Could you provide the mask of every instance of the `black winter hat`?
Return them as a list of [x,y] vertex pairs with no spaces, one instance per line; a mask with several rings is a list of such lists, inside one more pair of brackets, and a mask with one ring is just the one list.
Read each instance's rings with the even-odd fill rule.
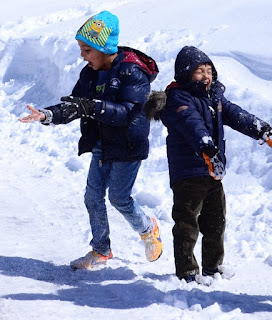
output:
[[208,56],[203,52],[197,48],[193,46],[184,46],[178,54],[175,63],[175,80],[181,85],[185,85],[191,83],[192,79],[192,72],[201,64],[207,63],[211,64],[212,68],[212,73],[213,81],[217,81],[217,72],[212,62]]

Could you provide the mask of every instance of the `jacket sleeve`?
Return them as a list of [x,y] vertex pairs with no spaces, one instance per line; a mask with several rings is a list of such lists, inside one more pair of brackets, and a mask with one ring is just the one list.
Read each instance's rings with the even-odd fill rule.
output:
[[164,125],[167,127],[169,132],[176,133],[177,139],[184,139],[189,146],[199,155],[201,154],[201,149],[206,141],[210,136],[209,132],[206,126],[203,118],[201,114],[197,109],[194,103],[190,94],[185,92],[179,93],[174,93],[175,96],[169,95],[167,102],[167,107],[163,111],[161,115],[161,119]]
[[264,132],[270,129],[270,125],[253,114],[250,113],[243,109],[239,106],[230,102],[223,95],[222,100],[222,110],[223,124],[227,125],[233,129],[242,133],[252,138],[257,140],[257,139],[261,138]]
[[128,126],[131,121],[137,116],[142,113],[150,91],[150,84],[148,79],[144,72],[140,70],[136,65],[130,69],[127,69],[122,73],[120,78],[121,82],[121,87],[119,95],[118,102],[112,102],[104,100],[100,100],[96,101],[94,116],[95,119],[105,124],[112,126],[120,127],[124,126]]
[[[64,113],[60,103],[53,106],[50,106],[44,109],[49,110],[52,112],[52,123],[56,125],[61,124],[65,124],[67,123],[66,119],[68,115]],[[79,79],[74,87],[72,91],[72,95],[76,97],[81,97],[82,95],[82,91],[81,78],[79,78]],[[82,70],[81,73],[82,75]]]
[[[104,100],[96,100],[94,112],[92,116],[94,119],[108,125],[117,127],[128,126],[135,117],[141,113],[144,114],[144,106],[147,100],[150,89],[150,84],[148,79],[144,72],[140,70],[137,66],[133,66],[124,70],[120,77],[121,83],[121,88],[119,93],[118,102],[112,102]],[[62,111],[61,103],[56,105],[45,108],[51,110],[53,114],[52,122],[57,125],[58,124],[66,124],[66,116]],[[73,96],[81,97],[83,89],[82,90],[81,77],[76,84],[72,92]]]

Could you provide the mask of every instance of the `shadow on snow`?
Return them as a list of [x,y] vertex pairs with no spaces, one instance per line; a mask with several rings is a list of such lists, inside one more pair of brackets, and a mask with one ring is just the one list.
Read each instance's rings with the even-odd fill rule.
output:
[[154,287],[150,279],[154,279],[162,281],[169,281],[169,276],[163,275],[148,274],[144,276],[149,279],[149,281],[137,279],[137,275],[127,267],[120,267],[116,269],[107,267],[97,270],[89,271],[81,270],[75,271],[71,270],[69,266],[57,266],[49,262],[44,262],[39,260],[16,257],[8,257],[0,256],[0,270],[1,274],[11,277],[23,277],[51,283],[57,285],[67,285],[71,288],[59,289],[57,294],[34,294],[24,293],[2,296],[2,298],[18,300],[56,300],[73,302],[76,305],[102,308],[121,309],[142,308],[154,304],[165,304],[175,306],[178,300],[185,301],[189,309],[196,304],[200,304],[203,309],[217,303],[219,304],[223,312],[229,312],[238,308],[244,313],[265,312],[272,312],[272,296],[268,296],[241,294],[236,294],[225,291],[219,291],[205,292],[200,289],[196,288],[189,291],[181,289],[163,292]]

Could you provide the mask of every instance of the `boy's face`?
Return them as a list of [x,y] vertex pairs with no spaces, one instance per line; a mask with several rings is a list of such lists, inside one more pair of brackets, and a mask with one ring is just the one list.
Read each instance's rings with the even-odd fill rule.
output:
[[210,87],[212,82],[212,66],[209,64],[200,64],[193,72],[192,77],[192,81],[201,81],[205,86],[205,87],[207,91]]
[[112,65],[108,65],[108,63],[107,59],[108,55],[93,48],[87,45],[87,44],[80,40],[78,40],[78,44],[80,48],[82,58],[86,61],[88,62],[88,66],[93,68],[95,70],[105,70],[109,69]]

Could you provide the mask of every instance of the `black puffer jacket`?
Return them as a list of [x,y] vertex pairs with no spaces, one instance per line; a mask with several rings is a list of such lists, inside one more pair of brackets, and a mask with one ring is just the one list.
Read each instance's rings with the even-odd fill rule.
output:
[[[149,122],[146,117],[144,110],[144,106],[147,100],[150,89],[150,83],[156,78],[158,71],[157,65],[153,59],[137,50],[126,47],[120,47],[117,56],[113,62],[112,67],[109,71],[105,89],[101,102],[97,102],[95,108],[95,119],[85,118],[81,120],[81,131],[82,135],[79,142],[79,155],[87,152],[91,152],[96,142],[100,139],[102,143],[102,153],[103,161],[128,161],[141,160],[147,158],[149,149],[148,135],[149,133]],[[80,73],[80,77],[71,94],[76,97],[83,97],[91,99],[95,98],[96,86],[98,78],[98,72],[86,65]],[[49,108],[53,113],[53,123],[58,124],[65,123],[65,119],[58,105]]]
[[[202,156],[201,149],[206,138],[210,136],[220,151],[220,156],[224,164],[226,163],[225,154],[225,149],[224,130],[223,125],[227,125],[236,130],[255,139],[259,139],[262,135],[270,126],[265,122],[244,110],[239,106],[228,101],[224,96],[225,87],[217,79],[217,72],[212,62],[206,54],[194,47],[185,46],[180,52],[177,57],[175,64],[175,81],[167,87],[167,100],[166,105],[160,115],[162,122],[168,128],[167,148],[170,176],[170,184],[172,185],[177,181],[191,177],[209,175],[208,168]],[[204,63],[211,63],[213,72],[213,82],[208,93],[201,82],[192,82],[192,73],[197,66]]]

